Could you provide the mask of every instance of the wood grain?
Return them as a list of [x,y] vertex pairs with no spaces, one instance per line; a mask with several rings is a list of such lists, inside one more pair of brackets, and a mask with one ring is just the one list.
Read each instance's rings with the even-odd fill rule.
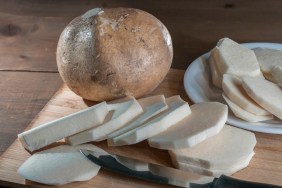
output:
[[[282,42],[282,15],[281,13],[282,5],[280,1],[273,0],[269,1],[259,0],[255,1],[247,0],[241,0],[232,2],[225,0],[208,1],[210,0],[194,1],[180,0],[176,1],[166,0],[159,1],[143,0],[122,0],[118,1],[114,0],[81,0],[59,1],[52,0],[42,1],[31,0],[23,1],[18,0],[8,1],[1,0],[0,3],[0,28],[0,50],[2,61],[0,61],[0,69],[9,69],[56,70],[55,61],[55,56],[56,44],[61,31],[68,22],[88,10],[95,7],[130,7],[142,9],[154,15],[162,21],[167,27],[171,34],[173,40],[174,52],[173,68],[184,69],[195,59],[212,48],[221,37],[229,37],[239,42]],[[12,27],[14,36],[7,36],[7,30]],[[26,59],[30,59],[28,64]]]
[[69,22],[64,18],[41,17],[29,16],[17,16],[0,12],[0,70],[18,70],[50,72],[57,72],[56,57],[56,50],[57,42],[59,38],[61,32],[65,26]]
[[[255,149],[256,153],[249,166],[235,174],[234,177],[247,180],[282,185],[282,157],[282,137],[279,135],[272,135],[260,133],[256,133],[258,143]],[[32,122],[27,129],[35,127],[41,124],[58,118],[87,107],[93,104],[92,102],[85,101],[71,91],[64,85],[61,88]],[[38,187],[51,187],[24,180],[16,172],[19,167],[30,155],[26,150],[25,151],[17,139],[6,151],[0,158],[0,180],[3,180],[16,183],[22,185],[26,184]],[[150,148],[146,142],[141,142],[141,143],[129,146],[115,147],[108,147],[106,142],[99,142],[97,143],[92,143],[111,153],[127,156],[130,156],[134,158],[167,166],[172,166],[169,155],[168,155],[167,151]],[[78,182],[69,184],[61,187],[71,187],[75,186],[84,187],[101,187],[105,188],[114,187],[165,187],[165,186],[122,176],[101,170],[98,176],[87,182]],[[172,69],[164,81],[151,95],[158,94],[164,94],[168,96],[179,94],[187,101],[191,104],[184,91],[182,80],[184,71]]]
[[22,132],[31,121],[34,117],[44,106],[58,89],[62,82],[60,76],[55,73],[37,73],[15,72],[0,72],[0,89],[0,131],[0,155],[9,147],[16,138],[18,133]]

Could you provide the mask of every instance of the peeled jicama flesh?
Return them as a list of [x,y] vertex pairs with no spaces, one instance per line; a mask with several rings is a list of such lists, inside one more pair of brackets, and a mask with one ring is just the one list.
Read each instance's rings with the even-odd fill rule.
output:
[[268,111],[280,119],[282,119],[282,88],[275,84],[267,80],[259,78],[251,77],[245,76],[247,77],[243,77],[243,87],[248,95],[261,106]]
[[282,50],[263,48],[255,48],[253,50],[256,56],[260,66],[261,70],[266,78],[272,81],[273,81],[273,68],[276,67],[282,67]]
[[185,117],[184,119],[173,126],[166,131],[148,139],[149,145],[156,148],[163,149],[176,149],[194,146],[202,142],[208,138],[213,136],[220,132],[222,128],[225,124],[227,119],[228,111],[228,107],[222,103],[216,102],[205,102],[201,103],[195,104],[190,107],[192,112],[189,116]]
[[207,139],[203,142],[193,147],[173,150],[169,150],[169,153],[173,159],[174,159],[178,162],[189,164],[199,167],[207,169],[216,169],[218,170],[231,169],[235,168],[240,165],[241,162],[253,153],[253,150],[256,144],[256,139],[254,133],[237,128],[227,125],[225,125],[221,131],[216,135]]
[[112,116],[110,120],[97,127],[85,131],[69,137],[67,138],[67,142],[72,145],[76,145],[89,142],[92,141],[101,141],[106,139],[108,135],[116,130],[117,130],[124,126],[129,122],[139,115],[143,112],[143,110],[139,103],[138,103],[134,97],[126,97],[128,98],[118,100],[108,104],[108,108],[111,113],[111,111],[113,112]]
[[168,108],[168,107],[165,101],[165,97],[162,95],[155,95],[157,96],[153,96],[144,98],[138,100],[138,103],[142,106],[144,113],[139,116],[132,121],[128,124],[114,132],[109,135],[108,136],[108,145],[112,145],[111,146],[115,145],[116,138],[120,135],[125,133],[133,129],[138,127],[151,118],[160,113]]
[[[215,86],[219,88],[222,88],[222,76],[219,71],[215,61],[213,57],[214,56],[210,56],[208,62],[209,60],[209,65],[211,73],[212,81]],[[213,53],[212,51],[211,53]]]
[[63,145],[50,149],[40,152],[34,154],[23,163],[18,170],[19,175],[20,175],[26,179],[36,182],[51,185],[61,185],[77,181],[87,181],[96,176],[99,171],[100,167],[89,160],[85,156],[79,152],[79,149],[84,149],[101,152],[103,154],[107,154],[106,152],[99,148],[93,145],[87,144],[86,145],[74,146]]
[[101,124],[104,120],[109,111],[108,110],[106,102],[103,102],[88,108],[69,115],[44,124],[38,126],[22,133],[18,135],[18,137],[23,146],[30,151],[36,150],[53,143],[60,140],[64,138],[80,132],[97,126]]
[[248,122],[257,122],[264,121],[268,120],[273,119],[273,115],[272,114],[266,115],[256,115],[249,112],[243,109],[236,104],[234,103],[223,93],[223,95],[222,95],[224,99],[236,117],[237,117]]
[[156,116],[154,118],[140,126],[125,133],[121,135],[116,138],[115,145],[128,145],[137,143],[147,139],[167,130],[172,126],[173,126],[180,121],[190,114],[191,112],[190,108],[187,102],[183,101],[178,95],[166,99],[166,102],[169,108],[167,110]]
[[239,77],[246,76],[258,76],[262,75],[259,64],[253,51],[243,46],[228,38],[224,38],[220,40],[219,41],[214,49],[213,48],[211,55],[214,59],[221,75],[223,75],[227,73],[235,75]]
[[241,163],[239,163],[235,166],[225,169],[208,169],[200,167],[185,163],[179,162],[176,161],[172,159],[174,166],[182,170],[191,172],[208,176],[219,177],[224,174],[225,175],[231,175],[240,170],[248,166],[248,165],[254,154],[254,152],[251,153],[239,162]]
[[264,109],[259,105],[251,98],[248,95],[245,91],[242,85],[242,80],[239,78],[233,75],[228,74],[224,74],[223,77],[222,87],[225,94],[229,99],[237,105],[239,106],[246,111],[259,116],[264,115],[271,115],[271,113],[270,113]]
[[272,81],[281,87],[282,87],[282,64],[281,66],[277,66],[272,68]]

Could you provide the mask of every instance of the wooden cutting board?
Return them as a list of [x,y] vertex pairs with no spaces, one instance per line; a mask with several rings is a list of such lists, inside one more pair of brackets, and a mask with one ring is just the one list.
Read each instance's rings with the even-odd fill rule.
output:
[[[256,153],[248,167],[234,174],[233,177],[253,181],[282,185],[282,135],[275,135],[259,133],[256,133],[257,143],[255,150]],[[63,85],[60,89],[37,116],[27,128],[28,129],[35,127],[41,124],[61,117],[85,108],[94,104],[93,102],[85,101],[68,89],[66,85]],[[39,187],[51,187],[29,181],[24,179],[17,174],[17,170],[20,166],[31,154],[26,151],[21,145],[19,141],[15,139],[15,141],[0,158],[0,180],[2,180],[2,184],[15,186],[28,185]],[[164,150],[160,150],[149,147],[146,142],[143,142],[135,145],[118,147],[108,147],[105,141],[94,144],[113,154],[118,154],[128,156],[146,161],[168,166],[172,166],[168,153]],[[89,181],[85,182],[75,182],[61,187],[72,187],[76,186],[88,188],[99,187],[107,188],[112,187],[168,187],[168,186],[147,182],[145,181],[119,175],[102,170],[101,170],[97,176]],[[174,95],[179,95],[191,104],[192,104],[185,93],[182,80],[185,72],[181,70],[171,69],[169,73],[160,86],[152,93],[149,95],[164,94],[166,97]],[[64,144],[64,140],[60,142],[49,147],[60,144]]]

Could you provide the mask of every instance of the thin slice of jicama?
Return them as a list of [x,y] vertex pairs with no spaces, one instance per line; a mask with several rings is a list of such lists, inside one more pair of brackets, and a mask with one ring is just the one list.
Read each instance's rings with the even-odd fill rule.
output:
[[256,144],[256,138],[254,133],[234,127],[227,125],[225,125],[221,131],[216,135],[207,139],[195,146],[190,148],[185,148],[173,150],[169,150],[169,153],[172,159],[176,159],[176,161],[183,163],[190,164],[199,167],[207,169],[214,169],[221,170],[235,168],[248,156],[252,153]]
[[261,70],[266,78],[272,81],[273,75],[273,68],[276,67],[282,67],[282,50],[263,48],[255,48],[253,50],[256,56],[260,66]]
[[208,176],[219,177],[222,175],[229,175],[229,176],[246,167],[247,167],[250,161],[254,155],[254,152],[251,152],[251,153],[239,162],[236,166],[225,169],[207,169],[189,164],[179,162],[172,160],[175,167],[182,170],[191,172]]
[[[219,72],[218,68],[213,56],[210,56],[208,62],[209,60],[209,65],[211,73],[212,79],[213,84],[217,87],[220,88],[222,88],[222,76]],[[212,51],[211,53],[213,53]]]
[[272,68],[272,78],[271,80],[275,83],[281,87],[282,87],[282,64],[281,66],[277,66]]
[[260,78],[246,76],[244,77],[243,78],[243,83],[242,85],[245,90],[249,96],[261,106],[268,111],[280,119],[282,119],[282,88],[275,84],[267,80]]
[[98,151],[101,153],[107,154],[106,152],[99,148],[93,145],[87,144],[88,145],[72,146],[62,145],[57,147],[40,152],[34,154],[23,163],[18,170],[19,174],[26,179],[37,182],[50,185],[61,185],[76,181],[87,181],[96,176],[100,168],[101,167],[90,161],[83,155],[79,151],[79,149],[85,149],[94,151]]
[[227,73],[235,75],[241,78],[243,76],[258,76],[262,75],[259,64],[253,51],[243,46],[228,38],[224,38],[218,41],[217,46],[212,50],[211,56],[213,56],[219,71],[221,75],[223,75]]
[[180,121],[175,125],[164,132],[148,139],[149,145],[156,148],[163,149],[176,149],[190,147],[194,146],[215,135],[221,131],[227,120],[228,111],[228,107],[222,103],[216,102],[205,102],[201,103],[195,104],[190,107],[192,112],[189,116],[185,117],[182,121]]
[[135,118],[143,112],[143,110],[139,103],[138,103],[134,97],[128,97],[124,100],[120,100],[116,102],[109,103],[108,105],[108,109],[113,112],[113,114],[110,120],[99,126],[94,128],[77,134],[69,137],[65,140],[72,145],[76,145],[89,142],[92,141],[101,141],[106,139],[108,135],[118,129],[119,129]]
[[138,100],[139,103],[142,107],[144,111],[144,113],[135,119],[130,123],[118,130],[112,133],[108,136],[108,145],[112,145],[111,146],[115,145],[116,137],[129,131],[133,129],[138,127],[146,121],[158,114],[167,109],[168,107],[165,101],[165,97],[162,95],[159,95],[155,96],[144,98]]
[[69,115],[51,122],[43,124],[34,128],[24,132],[18,135],[19,140],[26,149],[33,151],[41,148],[64,138],[85,130],[95,127],[99,125],[103,122],[105,118],[108,113],[108,110],[106,102],[103,102],[96,105],[80,111]]
[[264,109],[259,105],[252,99],[248,96],[244,89],[242,85],[242,80],[239,78],[233,75],[228,74],[224,74],[223,77],[222,88],[226,96],[234,103],[246,111],[259,116],[264,115],[271,115],[271,113],[270,113]]
[[256,115],[249,112],[243,109],[236,104],[234,103],[223,93],[223,95],[222,95],[224,99],[236,117],[237,117],[243,120],[250,122],[255,122],[264,121],[268,120],[273,119],[273,115],[272,114],[266,115]]
[[167,99],[166,100],[167,104],[169,108],[165,111],[155,117],[151,120],[140,126],[117,137],[116,136],[116,140],[115,145],[128,145],[137,143],[156,135],[166,130],[180,121],[190,114],[191,112],[190,108],[187,102],[183,101],[180,97],[181,96],[174,96]]

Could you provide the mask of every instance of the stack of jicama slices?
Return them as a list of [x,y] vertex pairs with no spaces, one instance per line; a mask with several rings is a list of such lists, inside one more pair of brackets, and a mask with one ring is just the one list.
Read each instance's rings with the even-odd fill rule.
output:
[[[35,151],[55,142],[65,138],[69,146],[61,146],[49,149],[42,152],[36,153],[25,162],[19,169],[19,174],[30,180],[42,183],[54,185],[60,185],[74,181],[84,181],[92,178],[98,173],[99,167],[94,165],[90,165],[86,158],[77,152],[82,148],[88,148],[91,150],[99,149],[83,143],[107,140],[109,146],[117,146],[135,144],[144,140],[148,140],[150,146],[156,148],[169,150],[174,163],[178,168],[202,174],[218,176],[222,174],[231,174],[247,166],[254,154],[253,149],[256,142],[254,134],[237,128],[230,127],[225,124],[228,114],[228,109],[226,105],[216,102],[210,102],[195,104],[191,106],[178,95],[166,98],[162,95],[158,95],[136,100],[134,97],[128,97],[110,102],[104,102],[57,120],[44,124],[20,134],[19,138],[23,146],[30,151]],[[77,168],[78,162],[89,167],[75,172],[71,169]],[[66,173],[61,173],[60,169],[68,169],[72,172]],[[62,163],[62,158],[66,159]]]
[[254,154],[254,148],[256,143],[256,139],[254,134],[248,131],[226,125],[225,123],[227,119],[227,107],[221,103],[213,102],[208,102],[206,103],[199,103],[191,106],[191,114],[177,124],[166,131],[156,136],[148,139],[149,145],[156,148],[169,150],[173,164],[180,169],[210,176],[230,175],[244,168],[248,165]]
[[207,139],[201,143],[193,147],[189,148],[185,148],[170,150],[169,152],[174,165],[180,169],[189,171],[205,175],[218,177],[223,174],[230,175],[248,166],[249,163],[254,154],[253,150],[256,144],[256,140],[254,134],[250,132],[246,131],[227,125],[225,125],[218,135],[216,135]]
[[[270,49],[258,48],[251,50],[235,42],[228,38],[224,38],[219,41],[216,47],[212,50],[209,58],[209,62],[213,84],[217,87],[222,88],[223,92],[223,97],[235,116],[249,122],[258,122],[273,119],[273,115],[280,119],[282,118],[282,90],[280,86],[282,85],[282,51]],[[268,79],[267,81],[264,77]]]

